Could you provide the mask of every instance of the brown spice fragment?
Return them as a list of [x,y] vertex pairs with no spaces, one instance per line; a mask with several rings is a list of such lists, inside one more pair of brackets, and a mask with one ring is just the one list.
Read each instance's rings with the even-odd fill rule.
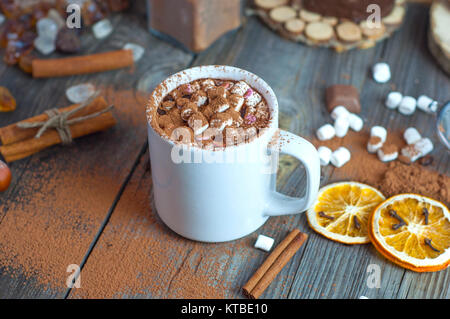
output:
[[332,220],[336,219],[334,218],[336,217],[330,216],[326,214],[322,211],[321,211],[317,214],[321,217],[326,218]]
[[426,245],[430,247],[433,251],[438,252],[440,252],[440,250],[436,249],[432,244],[432,243],[431,239],[425,238],[424,241]]

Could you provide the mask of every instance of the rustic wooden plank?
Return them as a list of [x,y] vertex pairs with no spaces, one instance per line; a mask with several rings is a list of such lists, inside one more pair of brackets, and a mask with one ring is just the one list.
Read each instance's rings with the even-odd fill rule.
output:
[[[84,53],[105,51],[119,48],[128,42],[135,42],[147,48],[145,55],[133,70],[121,70],[98,74],[56,79],[34,80],[17,69],[0,64],[0,84],[9,87],[18,100],[18,109],[14,112],[0,116],[0,125],[6,125],[39,113],[51,107],[68,105],[65,95],[65,88],[77,83],[90,82],[103,89],[106,99],[115,105],[114,115],[118,118],[117,126],[106,132],[79,139],[72,145],[65,148],[58,146],[21,161],[11,164],[14,180],[9,190],[0,196],[0,235],[2,239],[2,249],[10,249],[9,253],[0,257],[7,266],[0,269],[0,298],[54,297],[63,298],[67,290],[65,282],[68,275],[65,268],[70,264],[80,264],[89,248],[124,182],[127,178],[146,141],[146,128],[144,111],[147,97],[136,90],[145,88],[136,86],[139,79],[153,73],[156,81],[185,67],[192,59],[192,55],[175,48],[149,35],[146,29],[144,1],[137,2],[129,12],[111,17],[115,30],[109,38],[97,42],[89,32],[83,36]],[[44,256],[32,255],[32,250],[46,250],[42,247],[49,247]],[[46,235],[41,237],[37,230],[46,231]],[[147,81],[145,85],[152,85],[153,81]]]

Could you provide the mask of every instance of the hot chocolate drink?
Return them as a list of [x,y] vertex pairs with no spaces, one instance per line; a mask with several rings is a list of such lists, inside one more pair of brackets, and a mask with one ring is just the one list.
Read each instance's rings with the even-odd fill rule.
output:
[[263,96],[244,81],[235,81],[224,79],[217,79],[205,78],[182,85],[173,90],[163,98],[156,111],[156,121],[153,125],[156,131],[161,135],[175,142],[194,145],[198,147],[209,149],[215,149],[247,142],[258,136],[261,130],[268,127],[271,119],[270,110]]

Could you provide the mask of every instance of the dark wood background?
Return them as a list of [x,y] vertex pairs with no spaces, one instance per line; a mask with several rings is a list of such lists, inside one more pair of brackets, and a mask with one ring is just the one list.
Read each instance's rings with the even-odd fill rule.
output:
[[[168,75],[191,66],[213,64],[233,65],[256,73],[270,84],[279,98],[281,111],[280,127],[305,137],[311,137],[317,127],[330,118],[324,107],[324,89],[329,85],[338,83],[355,85],[360,91],[366,126],[377,124],[393,128],[417,127],[425,136],[431,136],[436,146],[434,168],[446,174],[450,173],[449,155],[434,135],[434,118],[417,114],[407,118],[382,106],[391,84],[379,85],[371,79],[370,68],[375,62],[386,61],[391,65],[393,77],[391,82],[405,94],[416,96],[426,94],[440,101],[449,100],[450,79],[439,68],[426,48],[426,37],[428,21],[428,7],[424,5],[410,5],[404,25],[393,37],[368,50],[355,50],[339,54],[327,49],[311,48],[282,39],[253,17],[248,17],[243,27],[224,36],[205,52],[195,56],[150,35],[147,31],[145,1],[135,1],[133,7],[126,13],[113,16],[114,34],[99,42],[88,31],[83,37],[84,54],[121,48],[126,42],[135,42],[146,47],[145,55],[133,70],[120,70],[100,74],[41,80],[32,79],[17,68],[0,63],[0,84],[9,88],[19,101],[15,112],[0,114],[0,127],[41,113],[51,107],[68,105],[64,90],[74,84],[87,82],[117,90],[141,103],[122,113],[119,123],[113,130],[80,139],[67,148],[58,146],[12,164],[13,182],[8,191],[0,195],[0,245],[7,248],[10,231],[22,229],[17,219],[45,229],[46,223],[62,219],[71,214],[65,227],[73,230],[74,236],[60,239],[67,242],[71,252],[60,251],[45,258],[60,258],[61,269],[55,272],[59,285],[44,285],[37,279],[41,275],[52,276],[47,266],[36,263],[35,278],[21,275],[20,265],[0,268],[0,298],[40,298],[103,297],[98,294],[68,289],[65,284],[67,263],[76,263],[82,266],[82,278],[99,275],[95,266],[105,254],[99,251],[131,210],[136,209],[136,214],[154,220],[157,226],[151,224],[145,231],[153,232],[152,241],[161,236],[174,248],[166,253],[173,256],[175,267],[162,273],[160,285],[168,287],[158,293],[145,291],[156,283],[143,280],[142,293],[133,295],[123,293],[113,296],[163,298],[191,296],[168,285],[185,262],[200,258],[200,262],[215,264],[206,274],[219,280],[231,282],[223,292],[224,297],[243,298],[240,288],[268,255],[252,247],[257,234],[272,236],[279,242],[291,228],[297,227],[309,234],[309,240],[282,271],[277,280],[264,293],[264,298],[358,298],[362,295],[372,298],[449,298],[450,270],[420,274],[400,268],[385,260],[369,245],[350,247],[330,241],[314,233],[307,225],[305,214],[272,218],[263,227],[244,239],[225,244],[209,245],[184,240],[164,227],[151,209],[151,178],[149,169],[144,110],[145,95],[130,92],[149,92]],[[292,159],[283,157],[277,187],[288,195],[299,196],[302,191],[302,168]],[[59,235],[51,229],[44,239],[24,232],[24,245],[47,246],[49,250],[56,249],[53,245]],[[382,272],[381,288],[373,289],[367,287],[368,264],[378,264]],[[119,253],[125,260],[132,253],[127,246],[112,245],[111,257]],[[323,169],[323,184],[336,178],[332,166]],[[152,254],[151,248],[143,246],[141,251]],[[118,112],[129,106],[117,105]],[[207,261],[201,258],[214,251]],[[88,183],[78,185],[79,178]],[[112,275],[111,281],[121,279]]]

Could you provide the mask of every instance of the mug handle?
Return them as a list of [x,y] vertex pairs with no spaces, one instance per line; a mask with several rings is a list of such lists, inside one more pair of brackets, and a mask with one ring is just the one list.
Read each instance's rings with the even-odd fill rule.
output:
[[306,195],[301,198],[296,198],[285,195],[275,191],[271,191],[267,200],[264,215],[269,216],[275,216],[292,214],[296,214],[307,210],[314,202],[317,196],[320,184],[320,162],[318,153],[316,149],[311,143],[300,137],[284,130],[279,130],[279,135],[278,142],[271,146],[268,150],[292,156],[299,160],[305,166],[307,180]]

